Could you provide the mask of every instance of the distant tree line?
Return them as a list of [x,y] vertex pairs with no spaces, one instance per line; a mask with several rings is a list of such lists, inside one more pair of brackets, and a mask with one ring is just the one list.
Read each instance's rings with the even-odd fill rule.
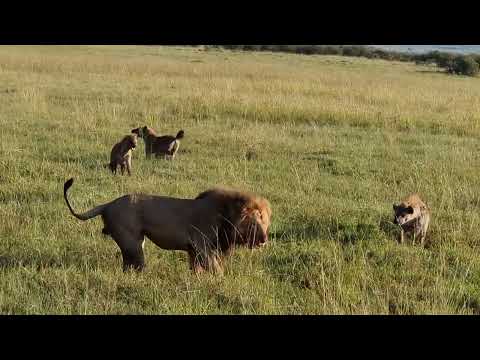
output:
[[439,67],[445,69],[446,73],[474,76],[478,74],[480,70],[480,55],[476,54],[465,55],[436,51],[421,54],[417,54],[394,51],[390,51],[373,47],[360,45],[207,45],[206,48],[222,48],[231,50],[250,51],[258,51],[281,52],[311,55],[333,55],[363,57],[371,59],[382,59],[390,61],[395,61],[414,62],[418,64],[435,64]]

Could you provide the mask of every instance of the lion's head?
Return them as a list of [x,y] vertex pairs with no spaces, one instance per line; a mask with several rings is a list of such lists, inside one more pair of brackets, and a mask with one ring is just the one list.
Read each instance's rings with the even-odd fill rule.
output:
[[245,246],[251,248],[256,248],[261,247],[267,244],[272,212],[269,201],[264,198],[250,193],[220,188],[217,188],[200,194],[196,199],[210,199],[216,202],[218,217],[218,232],[220,240],[220,245],[223,250],[228,249],[233,246]]
[[255,197],[250,199],[242,208],[240,213],[241,215],[237,224],[236,225],[237,232],[236,233],[236,243],[247,246],[250,248],[265,246],[268,241],[268,235],[271,218],[271,210],[269,202],[265,199],[260,197]]

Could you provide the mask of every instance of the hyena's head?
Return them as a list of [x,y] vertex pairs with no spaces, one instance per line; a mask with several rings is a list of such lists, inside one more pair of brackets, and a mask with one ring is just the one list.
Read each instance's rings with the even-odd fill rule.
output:
[[127,139],[128,148],[131,149],[135,149],[138,143],[137,136],[136,134],[132,134],[134,135],[129,135],[126,137]]
[[131,130],[131,133],[135,134],[140,138],[145,138],[149,131],[147,130],[149,130],[147,126],[142,127],[136,128]]
[[394,221],[393,219],[394,224],[402,226],[410,221],[414,220],[416,217],[414,209],[412,206],[407,206],[403,204],[398,205],[394,204],[393,206],[394,214]]

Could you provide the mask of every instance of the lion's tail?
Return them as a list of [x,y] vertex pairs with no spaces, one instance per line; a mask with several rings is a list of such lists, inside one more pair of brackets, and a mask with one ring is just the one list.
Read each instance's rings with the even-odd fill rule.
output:
[[67,192],[72,185],[74,180],[72,178],[65,182],[64,187],[64,197],[67,205],[71,213],[77,218],[83,221],[85,221],[100,215],[102,214],[107,204],[101,205],[94,208],[82,214],[77,214],[72,208],[68,200],[67,196]]

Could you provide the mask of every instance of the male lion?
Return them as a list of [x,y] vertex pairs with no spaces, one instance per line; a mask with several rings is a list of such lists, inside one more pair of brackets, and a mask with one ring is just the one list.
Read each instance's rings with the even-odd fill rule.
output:
[[176,136],[167,135],[163,136],[158,136],[154,130],[147,126],[136,128],[131,130],[132,133],[137,135],[139,138],[143,138],[145,145],[145,150],[146,158],[149,159],[153,153],[157,157],[164,156],[165,158],[169,157],[172,161],[173,160],[180,146],[180,140],[184,138],[184,130],[179,131]]
[[270,203],[265,199],[245,192],[217,188],[201,193],[194,199],[184,199],[140,194],[126,195],[110,202],[96,207],[82,214],[76,214],[70,205],[66,193],[73,183],[73,178],[64,183],[64,198],[71,213],[80,220],[84,221],[101,215],[104,223],[103,233],[111,236],[120,248],[123,259],[123,271],[132,268],[141,271],[145,265],[143,248],[145,236],[162,249],[186,251],[189,255],[190,267],[196,274],[205,270],[222,272],[221,260],[231,252],[235,245],[255,248],[267,244],[271,213]]

